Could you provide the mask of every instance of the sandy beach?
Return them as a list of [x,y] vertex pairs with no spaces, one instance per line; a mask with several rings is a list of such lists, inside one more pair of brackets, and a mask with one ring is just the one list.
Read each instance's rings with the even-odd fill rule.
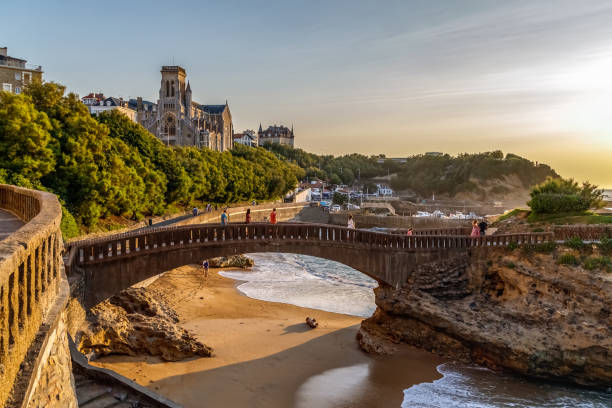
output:
[[[217,270],[211,269],[206,279],[201,269],[195,266],[186,266],[167,272],[149,284],[149,287],[163,292],[179,315],[181,325],[194,333],[199,340],[214,349],[213,358],[195,358],[178,362],[165,362],[156,357],[144,356],[107,356],[93,363],[111,369],[189,408],[220,407],[400,407],[403,396],[402,390],[413,384],[432,380],[441,377],[435,368],[441,361],[429,353],[405,347],[393,356],[369,356],[358,349],[355,335],[362,318],[247,298],[236,289],[237,282],[219,275]],[[304,323],[306,316],[315,317],[319,322],[319,328],[311,329]]]

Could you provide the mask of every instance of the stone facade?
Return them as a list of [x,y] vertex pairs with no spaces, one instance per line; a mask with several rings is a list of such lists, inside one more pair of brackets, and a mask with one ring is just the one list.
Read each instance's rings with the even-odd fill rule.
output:
[[0,91],[6,91],[17,94],[21,93],[31,82],[41,82],[43,72],[41,66],[32,66],[28,64],[26,60],[16,58],[8,56],[6,47],[0,47]]
[[262,146],[266,143],[273,143],[294,146],[294,136],[293,125],[290,129],[284,126],[280,125],[279,126],[275,125],[270,126],[264,131],[260,123],[258,131],[259,146]]
[[192,100],[192,94],[190,83],[186,82],[186,73],[184,68],[179,66],[163,66],[161,70],[161,82],[157,104],[145,101],[141,97],[130,103],[136,110],[137,121],[166,144],[171,145],[205,147],[217,151],[225,151],[232,148],[233,140],[233,126],[231,113],[227,102],[223,105],[202,105]]

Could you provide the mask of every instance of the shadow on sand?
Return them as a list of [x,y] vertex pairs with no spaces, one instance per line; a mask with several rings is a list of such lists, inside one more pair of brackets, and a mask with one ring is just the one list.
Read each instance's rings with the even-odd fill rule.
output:
[[[435,367],[442,362],[426,352],[406,348],[392,356],[370,356],[360,351],[354,337],[359,326],[355,325],[322,336],[299,345],[265,357],[212,369],[189,372],[206,364],[205,358],[200,362],[191,361],[188,366],[183,366],[185,374],[171,376],[145,385],[149,388],[188,408],[245,407],[269,408],[312,407],[320,408],[333,407],[400,407],[403,399],[403,390],[413,384],[433,380],[440,377]],[[303,324],[286,326],[284,335],[301,335]],[[112,361],[119,362],[142,361],[143,358],[114,356]],[[147,364],[176,364],[156,362],[146,358]]]

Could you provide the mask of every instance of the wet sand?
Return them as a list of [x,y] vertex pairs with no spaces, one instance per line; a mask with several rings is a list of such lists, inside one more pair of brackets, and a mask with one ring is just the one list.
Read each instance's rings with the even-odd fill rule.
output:
[[[400,407],[403,397],[403,390],[413,384],[433,380],[441,377],[434,367],[443,362],[429,353],[405,347],[393,356],[373,356],[363,353],[354,338],[362,318],[247,298],[237,290],[235,281],[218,275],[212,268],[207,279],[201,269],[194,266],[185,266],[163,274],[148,285],[152,288],[162,291],[178,312],[181,325],[194,333],[199,340],[214,349],[213,358],[195,358],[179,362],[164,362],[158,358],[147,356],[110,356],[99,359],[95,364],[111,369],[189,408],[240,407],[319,407]],[[315,317],[319,322],[319,328],[311,329],[304,323],[306,316]]]

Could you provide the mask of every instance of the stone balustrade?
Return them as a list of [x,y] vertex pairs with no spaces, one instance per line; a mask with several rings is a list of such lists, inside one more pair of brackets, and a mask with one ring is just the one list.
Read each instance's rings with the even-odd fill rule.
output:
[[55,299],[60,278],[62,240],[60,228],[61,216],[61,207],[56,197],[52,194],[6,185],[0,185],[0,207],[10,211],[27,223],[0,243],[0,406],[4,406],[11,391],[27,352],[34,339],[39,331],[42,321]]
[[612,237],[612,224],[594,224],[592,225],[565,225],[553,226],[552,229],[556,240],[565,240],[573,238],[579,238],[583,240],[598,240],[604,237]]
[[552,238],[551,232],[496,235],[475,238],[460,234],[459,229],[422,231],[421,235],[407,236],[347,228],[322,224],[296,224],[286,223],[275,224],[255,223],[251,224],[212,225],[208,224],[161,228],[122,234],[118,236],[94,240],[78,241],[70,244],[71,249],[67,265],[89,263],[107,259],[144,254],[149,251],[158,251],[164,248],[180,246],[216,244],[222,243],[228,245],[246,241],[274,242],[299,241],[330,243],[336,243],[361,246],[368,248],[383,248],[395,250],[423,250],[478,247],[479,246],[506,246],[512,243],[520,244],[545,242]]

